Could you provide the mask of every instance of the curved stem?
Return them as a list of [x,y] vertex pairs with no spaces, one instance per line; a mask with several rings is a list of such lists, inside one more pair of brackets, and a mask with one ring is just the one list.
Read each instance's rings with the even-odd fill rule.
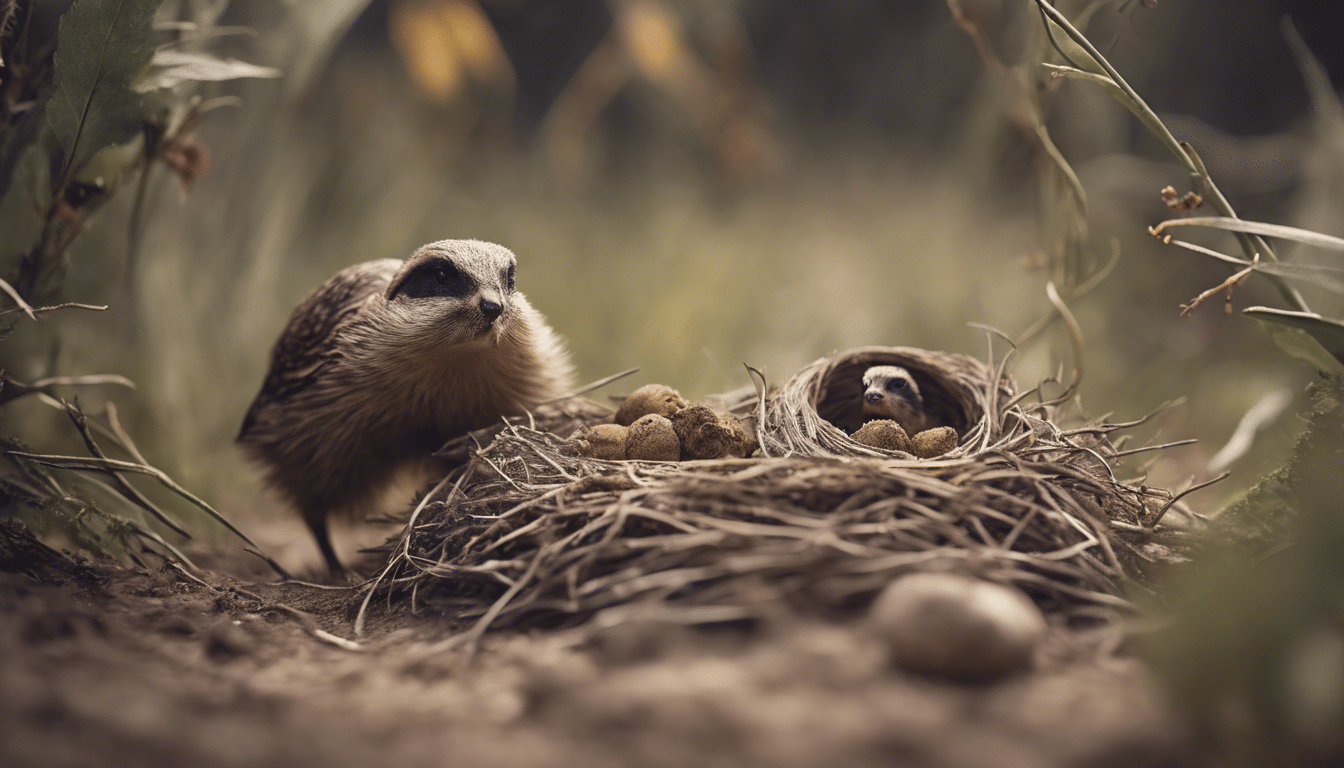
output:
[[[1063,14],[1046,0],[1035,0],[1044,16],[1061,29],[1105,70],[1116,90],[1111,91],[1113,97],[1134,114],[1168,151],[1192,173],[1204,189],[1214,208],[1227,218],[1239,218],[1229,202],[1213,181],[1202,160],[1189,143],[1178,141],[1157,115],[1101,53]],[[1258,236],[1239,234],[1238,240],[1248,259],[1254,260],[1258,255],[1268,261],[1278,261],[1268,243]],[[1279,276],[1261,273],[1273,283],[1287,303],[1298,311],[1311,311],[1298,291]]]

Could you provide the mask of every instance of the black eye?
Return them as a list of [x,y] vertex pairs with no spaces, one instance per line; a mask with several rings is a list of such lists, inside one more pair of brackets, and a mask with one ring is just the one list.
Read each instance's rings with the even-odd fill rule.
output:
[[507,271],[505,283],[507,290],[512,291],[515,289],[515,266],[511,264]]
[[899,378],[894,378],[888,381],[887,386],[887,390],[894,392],[900,391],[906,388],[909,382],[906,379],[897,377]]
[[419,266],[410,273],[392,295],[392,299],[401,294],[408,298],[425,298],[438,297],[463,298],[471,294],[475,289],[475,285],[471,278],[450,262],[436,261]]

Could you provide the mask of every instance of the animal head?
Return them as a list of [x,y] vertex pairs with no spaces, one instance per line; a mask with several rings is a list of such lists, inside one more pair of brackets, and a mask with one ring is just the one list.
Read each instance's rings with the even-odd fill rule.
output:
[[907,370],[898,366],[885,365],[870,367],[865,371],[862,382],[864,389],[863,402],[865,412],[891,415],[901,412],[921,410],[923,406],[922,398],[917,383]]
[[390,281],[383,295],[384,311],[394,316],[397,325],[418,342],[452,345],[489,345],[505,332],[519,310],[521,295],[515,291],[516,256],[509,250],[497,244],[471,240],[442,240],[422,246],[406,260]]

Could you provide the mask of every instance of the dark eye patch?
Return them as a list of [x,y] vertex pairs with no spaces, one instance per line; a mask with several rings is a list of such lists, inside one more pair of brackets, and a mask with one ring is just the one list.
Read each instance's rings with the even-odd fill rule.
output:
[[905,378],[899,377],[894,377],[886,382],[886,388],[888,391],[895,392],[903,391],[908,386],[908,382]]
[[437,297],[464,298],[472,293],[476,287],[472,279],[449,261],[435,260],[417,267],[405,278],[391,298],[402,295],[412,299]]
[[507,271],[505,280],[506,288],[509,292],[515,290],[515,274],[516,270],[515,265],[510,265]]

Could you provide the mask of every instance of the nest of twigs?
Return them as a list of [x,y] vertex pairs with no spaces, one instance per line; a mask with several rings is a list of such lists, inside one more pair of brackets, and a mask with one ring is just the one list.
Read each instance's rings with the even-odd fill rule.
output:
[[866,421],[862,411],[862,374],[873,365],[896,365],[907,369],[922,393],[925,408],[939,424],[955,429],[961,444],[947,458],[984,450],[993,436],[1004,429],[1000,406],[1015,396],[1015,385],[1005,374],[992,372],[983,362],[963,355],[910,348],[865,347],[815,361],[789,380],[774,397],[768,399],[759,440],[771,455],[828,456],[890,456],[894,453],[857,443],[848,437]]
[[[438,612],[475,637],[487,629],[573,625],[599,617],[602,624],[638,617],[692,623],[749,620],[780,611],[781,606],[841,615],[862,607],[891,578],[911,570],[954,569],[1023,588],[1047,611],[1108,619],[1129,607],[1125,595],[1163,549],[1154,542],[1158,522],[1175,501],[1169,492],[1119,481],[1113,471],[1119,454],[1106,436],[1128,425],[1094,424],[1064,431],[1051,421],[1058,405],[1019,394],[1004,372],[962,355],[871,346],[813,362],[776,391],[738,398],[734,411],[753,415],[761,451],[751,458],[676,462],[607,461],[579,456],[573,437],[577,429],[611,419],[611,411],[586,400],[569,400],[531,419],[510,423],[423,499],[390,549],[389,565],[368,593],[390,606]],[[868,365],[899,364],[914,376],[930,408],[960,435],[959,446],[941,458],[922,460],[857,444],[845,434],[861,423],[859,382]]]

